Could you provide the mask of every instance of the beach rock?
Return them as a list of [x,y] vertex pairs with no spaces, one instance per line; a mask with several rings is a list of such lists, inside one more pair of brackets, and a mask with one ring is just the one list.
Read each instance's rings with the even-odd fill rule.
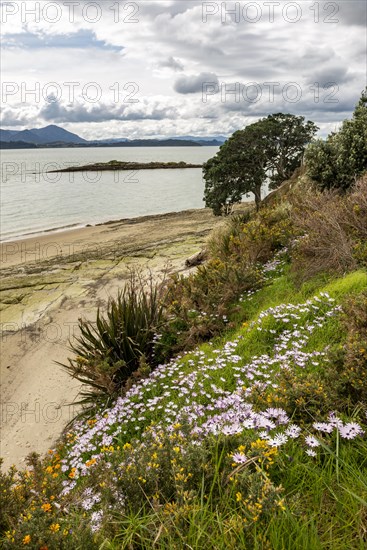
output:
[[207,258],[207,250],[203,250],[199,252],[186,259],[185,264],[186,267],[193,267],[199,265],[201,265]]

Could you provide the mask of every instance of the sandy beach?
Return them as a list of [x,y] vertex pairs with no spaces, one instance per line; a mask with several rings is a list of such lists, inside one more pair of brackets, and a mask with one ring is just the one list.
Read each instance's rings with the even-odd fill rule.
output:
[[0,454],[4,459],[4,467],[14,464],[19,467],[24,466],[24,459],[32,450],[43,454],[53,445],[67,424],[74,416],[76,408],[73,404],[78,399],[79,385],[55,361],[65,362],[70,354],[68,347],[69,339],[78,335],[78,318],[94,320],[98,306],[103,308],[111,297],[115,296],[133,267],[148,269],[158,276],[166,270],[170,272],[185,270],[185,259],[202,249],[208,234],[222,220],[213,216],[211,210],[203,209],[112,222],[102,225],[46,234],[36,237],[0,244],[1,262],[0,312],[1,320],[1,445]]

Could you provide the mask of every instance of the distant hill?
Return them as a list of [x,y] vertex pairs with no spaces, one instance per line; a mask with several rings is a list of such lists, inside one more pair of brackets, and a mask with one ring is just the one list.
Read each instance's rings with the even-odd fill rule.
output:
[[192,147],[199,147],[202,145],[199,143],[194,141],[173,139],[160,140],[152,139],[141,139],[137,140],[129,140],[125,142],[119,142],[111,144],[107,142],[101,145],[107,147],[112,145],[115,147],[164,147],[166,146],[177,147],[187,146]]
[[32,129],[31,132],[41,139],[43,143],[61,142],[68,143],[87,143],[87,140],[84,139],[75,134],[55,125],[50,125],[46,127],[39,129]]
[[88,141],[75,134],[55,125],[50,125],[43,128],[36,128],[17,131],[6,130],[0,129],[0,148],[5,149],[19,148],[50,147],[154,147],[170,146],[174,147],[192,146],[220,146],[227,139],[223,136],[198,137],[192,136],[181,136],[163,139],[138,139],[130,140],[126,138],[116,138]]
[[95,147],[104,148],[113,147],[117,148],[136,147],[200,147],[204,145],[198,142],[167,139],[169,140],[137,140],[113,143],[103,142],[68,143],[62,142],[56,142],[48,144],[43,144],[29,143],[22,141],[0,141],[0,149],[15,149],[38,148],[42,149],[47,148],[84,148]]
[[219,135],[215,136],[206,136],[202,137],[194,136],[176,136],[171,139],[186,140],[190,140],[205,144],[212,143],[218,143],[223,144],[228,138],[222,135]]
[[28,143],[21,141],[11,142],[1,141],[0,139],[0,149],[35,149],[39,147],[36,144],[32,143]]
[[[202,145],[220,145],[224,143],[228,138],[224,136],[218,135],[220,136],[197,137],[199,136],[175,136],[167,138],[157,138],[145,140],[144,141],[164,142],[168,141],[180,141],[193,142],[198,143]],[[110,138],[112,139],[94,140],[93,143],[98,145],[101,144],[110,144],[129,143],[134,143],[143,141],[141,140],[130,140],[126,138]]]
[[59,142],[57,143],[78,144],[86,143],[88,142],[75,134],[65,130],[55,125],[51,125],[39,129],[35,128],[30,130],[16,131],[0,130],[0,140],[3,142],[24,142],[39,145],[44,145]]

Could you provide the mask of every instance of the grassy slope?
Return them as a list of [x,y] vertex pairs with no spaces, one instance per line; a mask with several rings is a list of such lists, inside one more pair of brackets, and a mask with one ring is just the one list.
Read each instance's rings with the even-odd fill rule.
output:
[[[350,442],[341,442],[337,457],[334,438],[325,449],[323,455],[315,459],[305,457],[304,448],[296,442],[289,441],[273,478],[285,488],[287,507],[283,514],[274,516],[265,529],[258,529],[265,533],[271,549],[305,549],[328,548],[335,550],[349,548],[365,548],[366,543],[363,523],[365,518],[360,498],[366,504],[367,495],[366,470],[366,443],[361,440]],[[237,315],[236,323],[256,321],[261,311],[287,303],[297,304],[302,303],[321,291],[326,292],[339,303],[345,297],[367,288],[367,276],[362,270],[329,282],[321,278],[310,282],[299,289],[295,288],[290,278],[285,274],[273,280],[269,286],[261,290],[249,299],[245,298]],[[218,356],[212,349],[222,349],[226,342],[241,337],[241,342],[237,350],[242,359],[241,363],[250,362],[253,356],[271,352],[273,344],[268,333],[258,331],[256,327],[246,326],[211,344],[200,346],[199,362],[207,363]],[[192,518],[192,527],[186,535],[194,548],[202,548],[208,540],[209,533],[216,532],[213,540],[213,548],[228,548],[223,526],[219,527],[228,511],[224,508],[218,513],[208,509],[204,504],[201,508],[202,519]],[[165,422],[175,409],[179,410],[191,400],[175,391],[169,391],[169,395],[161,401],[162,409],[144,412],[145,419],[139,421],[137,414],[119,437],[119,444],[122,446],[151,423]],[[308,351],[322,351],[327,345],[342,342],[343,336],[337,317],[330,317],[321,328],[316,328],[304,349]],[[210,379],[197,376],[196,381],[203,381],[202,396],[196,400],[200,403],[208,403],[213,383],[226,390],[234,390],[233,363],[229,362],[224,369],[210,370]],[[198,353],[188,354],[178,361],[177,378],[187,378],[198,369]],[[146,401],[167,392],[167,382],[175,379],[163,377],[162,382],[158,382],[131,401]],[[255,548],[264,548],[262,539],[255,536]],[[313,318],[306,312],[301,323]],[[213,522],[217,523],[218,530],[213,529]],[[144,526],[144,515],[139,519]],[[206,533],[203,538],[200,534],[201,530]],[[221,383],[222,378],[226,379],[225,384]],[[274,326],[271,319],[269,327]],[[276,379],[276,370],[273,375]]]
[[[306,455],[304,440],[292,439],[279,448],[275,462],[269,470],[272,482],[283,487],[284,507],[270,514],[265,521],[252,522],[243,528],[236,489],[211,497],[226,455],[218,446],[222,436],[202,438],[202,445],[212,446],[213,484],[208,493],[198,483],[195,494],[179,522],[174,512],[163,516],[151,503],[140,511],[123,511],[116,503],[114,509],[119,535],[114,540],[105,532],[93,539],[87,538],[80,543],[56,542],[52,543],[42,532],[43,527],[34,524],[35,535],[28,525],[21,535],[30,532],[33,540],[41,533],[49,548],[98,548],[105,541],[103,548],[169,548],[222,549],[247,548],[283,550],[323,550],[366,549],[367,485],[367,446],[365,437],[349,441],[334,435],[323,438],[315,458]],[[182,408],[194,402],[204,407],[204,420],[214,414],[207,408],[218,396],[214,387],[229,394],[236,389],[236,374],[246,378],[240,367],[251,363],[255,356],[274,355],[273,346],[285,330],[283,320],[270,315],[258,322],[260,312],[286,304],[303,304],[322,291],[336,301],[320,307],[326,312],[349,296],[367,288],[367,274],[361,270],[333,280],[322,278],[312,280],[300,288],[295,287],[285,268],[284,273],[276,273],[269,279],[269,285],[252,295],[243,297],[233,321],[234,327],[223,337],[183,356],[130,392],[124,406],[107,412],[88,425],[81,423],[67,445],[61,449],[62,476],[50,490],[44,489],[45,494],[61,491],[61,480],[72,488],[67,497],[74,512],[70,516],[57,515],[51,519],[63,528],[79,522],[88,524],[91,513],[101,509],[100,504],[87,511],[80,509],[81,495],[85,488],[99,489],[109,463],[116,472],[127,460],[131,442],[136,449],[148,426],[173,425],[179,418]],[[336,315],[332,315],[312,331],[302,349],[305,353],[324,350],[326,346],[343,342],[344,335]],[[102,473],[78,477],[79,468],[94,456],[101,465]],[[319,312],[310,310],[299,313],[300,318],[294,322],[300,326],[312,323]],[[271,382],[276,382],[280,365],[268,370]],[[258,433],[245,430],[244,441],[258,438]],[[223,353],[229,342],[237,342],[237,348]],[[158,483],[162,505],[170,506]],[[241,444],[241,435],[224,437]],[[17,540],[12,544],[8,537],[5,548],[17,547]],[[187,438],[181,441],[183,449],[190,444]],[[319,367],[308,362],[308,368],[316,371]],[[149,483],[141,489],[149,496]],[[293,367],[301,376],[304,369]],[[233,352],[241,357],[238,363],[234,358]],[[222,363],[217,363],[218,356],[224,358]],[[227,443],[232,453],[236,448]],[[95,448],[87,450],[91,442]],[[152,407],[152,399],[158,400]],[[56,500],[63,500],[58,494]]]

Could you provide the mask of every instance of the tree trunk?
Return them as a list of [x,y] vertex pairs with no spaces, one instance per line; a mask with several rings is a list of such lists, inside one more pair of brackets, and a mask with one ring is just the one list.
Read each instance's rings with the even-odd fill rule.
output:
[[256,186],[254,189],[255,200],[256,210],[258,211],[260,207],[261,201],[261,184],[260,186]]

